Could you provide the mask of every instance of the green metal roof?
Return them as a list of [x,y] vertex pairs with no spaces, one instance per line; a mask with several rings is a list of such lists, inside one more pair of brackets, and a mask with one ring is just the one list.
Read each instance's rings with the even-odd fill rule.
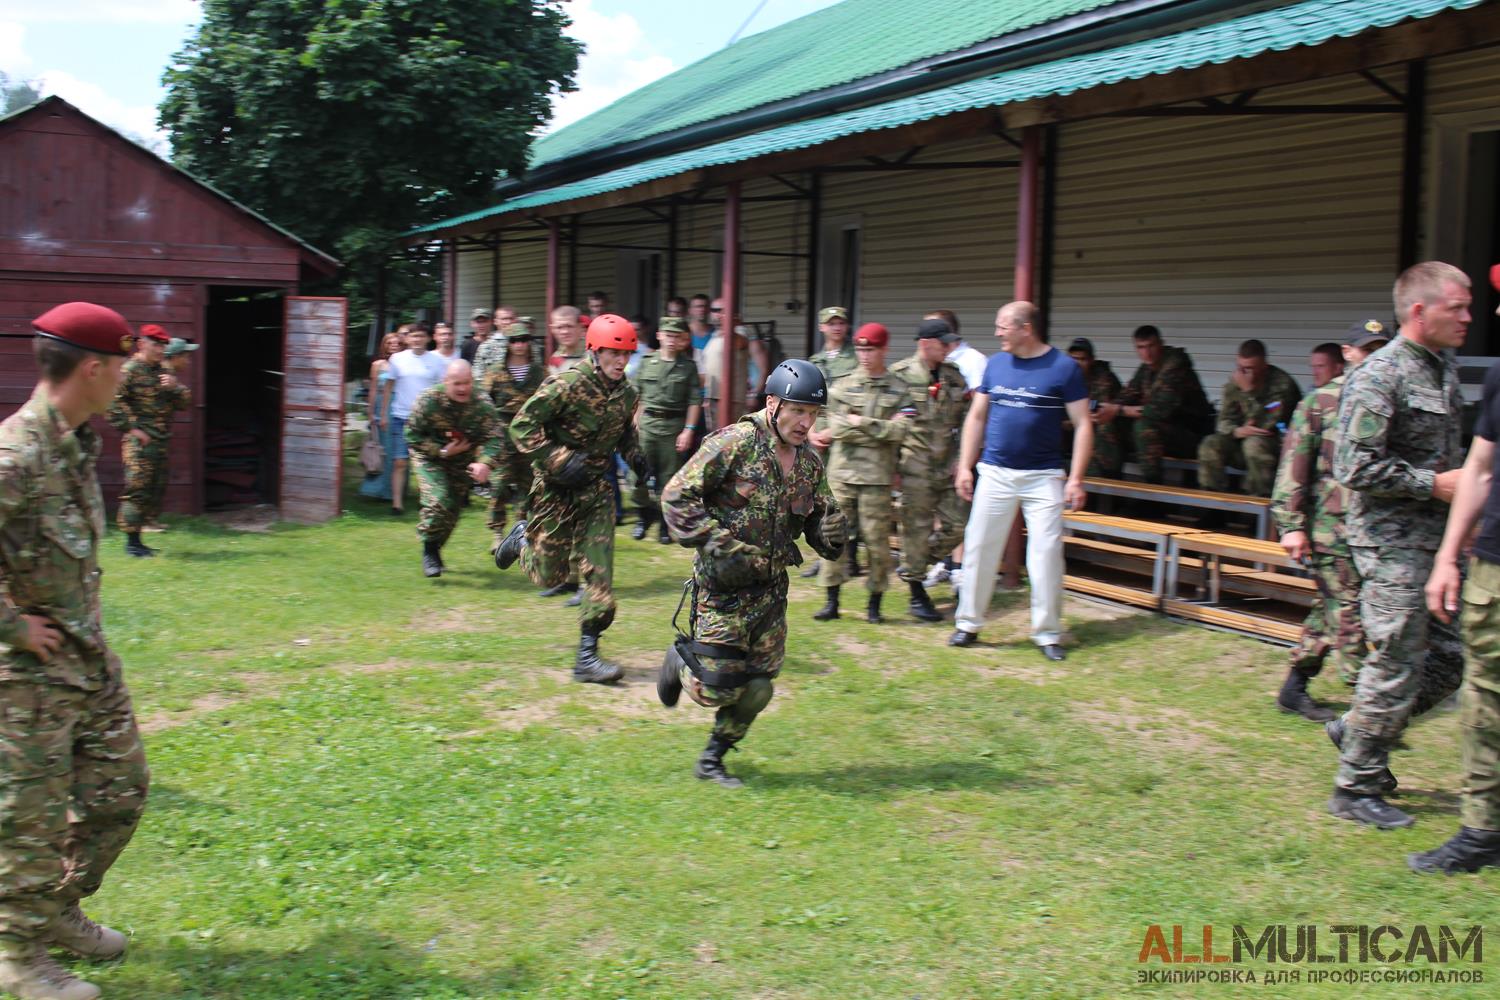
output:
[[1110,5],[1119,0],[848,0],[750,37],[633,92],[585,118],[537,141],[532,149],[531,168],[564,159],[857,80],[1021,30]]
[[505,213],[606,193],[701,168],[733,163],[787,150],[810,147],[853,134],[896,127],[977,108],[1002,105],[1056,95],[1303,46],[1309,46],[1445,11],[1475,7],[1486,0],[1308,0],[1174,34],[1009,71],[886,103],[804,121],[612,170],[595,176],[518,196],[494,206],[411,231],[415,234],[451,228]]

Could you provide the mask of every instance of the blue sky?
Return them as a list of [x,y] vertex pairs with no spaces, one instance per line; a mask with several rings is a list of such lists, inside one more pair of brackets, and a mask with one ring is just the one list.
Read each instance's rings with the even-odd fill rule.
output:
[[[60,95],[93,116],[165,151],[161,136],[155,131],[155,108],[162,95],[159,79],[172,54],[180,48],[198,19],[200,9],[195,0],[0,0],[0,73],[38,82],[44,93]],[[601,107],[637,87],[721,49],[746,19],[754,15],[745,34],[752,34],[830,5],[834,0],[569,0],[563,4],[574,21],[573,34],[589,46],[578,73],[579,92],[564,96],[557,108],[557,123],[564,124]]]

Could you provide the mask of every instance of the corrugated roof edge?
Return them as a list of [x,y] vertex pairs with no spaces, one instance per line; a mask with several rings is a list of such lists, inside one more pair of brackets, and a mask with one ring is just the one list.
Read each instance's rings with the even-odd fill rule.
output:
[[405,236],[412,237],[469,224],[489,217],[626,188],[696,169],[738,162],[773,153],[813,146],[849,135],[905,125],[968,110],[1055,95],[1303,46],[1309,46],[1441,12],[1479,6],[1484,0],[1306,0],[1300,3],[1106,50],[1056,60],[840,114],[818,118],[615,169],[602,174],[526,194],[483,209],[410,230]]
[[255,210],[249,208],[205,180],[178,166],[133,138],[86,113],[61,97],[50,95],[38,101],[0,117],[1,125],[50,103],[60,104],[101,128],[115,135],[165,166],[205,189],[238,210],[248,215],[329,264],[336,270],[343,266],[341,261],[317,248]]

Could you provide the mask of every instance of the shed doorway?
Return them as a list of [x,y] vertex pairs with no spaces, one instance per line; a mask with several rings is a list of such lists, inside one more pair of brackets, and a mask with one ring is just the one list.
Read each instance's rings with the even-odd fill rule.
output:
[[277,502],[280,464],[279,443],[284,390],[283,353],[283,291],[276,289],[210,286],[206,315],[204,356],[205,420],[203,455],[204,508],[211,511]]

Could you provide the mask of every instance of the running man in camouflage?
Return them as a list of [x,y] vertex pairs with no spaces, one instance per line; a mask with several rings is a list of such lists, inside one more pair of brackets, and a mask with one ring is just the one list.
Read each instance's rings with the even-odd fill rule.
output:
[[580,641],[573,673],[576,681],[611,684],[624,674],[618,666],[599,657],[599,638],[615,618],[616,604],[612,588],[614,513],[609,479],[617,451],[639,477],[648,474],[636,441],[633,422],[638,396],[623,372],[638,343],[634,327],[625,318],[606,313],[591,321],[586,339],[588,355],[582,362],[549,378],[522,406],[510,425],[510,436],[518,450],[532,460],[535,472],[526,520],[518,520],[495,553],[496,566],[504,570],[519,559],[533,582],[549,588],[566,582],[575,555],[581,576]]
[[415,400],[404,430],[418,483],[421,513],[416,530],[423,543],[423,572],[428,578],[441,576],[444,566],[440,552],[456,525],[472,482],[485,484],[500,460],[499,418],[488,400],[474,396],[471,365],[458,357],[447,365],[442,383],[426,388]]
[[1300,388],[1286,371],[1268,364],[1264,343],[1251,338],[1240,345],[1231,381],[1225,385],[1217,420],[1217,432],[1205,438],[1198,449],[1200,487],[1207,490],[1223,491],[1227,489],[1227,467],[1232,465],[1246,468],[1245,489],[1250,496],[1270,496],[1281,451],[1282,433],[1301,398]]
[[1346,366],[1350,370],[1388,342],[1390,334],[1379,320],[1371,319],[1355,323],[1347,333],[1344,345],[1324,344],[1314,350],[1312,360],[1315,388],[1297,407],[1287,430],[1270,507],[1282,545],[1289,557],[1304,565],[1316,580],[1318,589],[1302,627],[1298,645],[1292,650],[1289,671],[1276,701],[1281,709],[1316,721],[1329,722],[1336,714],[1313,700],[1307,691],[1310,680],[1321,671],[1325,659],[1332,655],[1341,678],[1352,687],[1367,649],[1359,613],[1360,579],[1347,544],[1344,521],[1348,506],[1347,490],[1334,478],[1332,466],[1338,427],[1338,410]]
[[36,360],[42,377],[29,401],[0,425],[0,990],[28,1000],[94,1000],[101,991],[58,965],[47,952],[50,945],[98,960],[117,958],[126,949],[126,935],[89,920],[79,902],[97,892],[106,873],[130,841],[146,803],[149,770],[119,660],[106,643],[101,620],[98,550],[106,519],[95,469],[101,444],[88,419],[108,410],[122,379],[122,361],[130,353],[131,330],[120,315],[101,306],[73,301],[34,319]]
[[737,788],[743,783],[724,770],[723,755],[743,738],[757,716],[769,704],[785,655],[788,569],[803,562],[796,540],[802,538],[826,559],[836,559],[845,541],[846,525],[825,481],[821,463],[806,439],[827,395],[822,373],[808,361],[790,360],[779,365],[766,382],[767,407],[711,435],[664,489],[663,515],[675,540],[696,550],[692,583],[692,634],[669,651],[657,682],[662,702],[674,706],[683,687],[697,704],[716,709],[714,730],[695,768],[696,777]]
[[947,554],[962,540],[966,524],[963,506],[953,485],[953,467],[957,453],[957,434],[966,411],[968,394],[966,383],[957,366],[944,360],[946,348],[941,338],[949,329],[945,323],[928,320],[918,325],[916,353],[891,365],[890,373],[905,383],[914,412],[899,451],[898,468],[901,479],[901,561],[897,574],[907,583],[911,594],[907,613],[921,621],[943,621],[943,616],[933,605],[923,583],[933,552]]
[[121,447],[126,489],[121,497],[116,522],[127,535],[126,552],[133,557],[150,557],[157,551],[142,544],[140,532],[159,518],[168,482],[170,427],[174,413],[191,405],[188,392],[164,361],[165,349],[170,339],[163,328],[154,324],[145,324],[137,341],[137,352],[125,366],[121,388],[107,415],[108,423],[122,434]]
[[485,353],[491,342],[504,345],[503,349],[495,350],[480,384],[480,395],[493,405],[498,416],[499,458],[491,487],[492,494],[488,525],[493,534],[492,553],[504,538],[507,503],[518,507],[518,517],[525,518],[525,506],[533,478],[531,461],[516,446],[509,436],[509,427],[519,409],[538,389],[548,373],[538,351],[534,347],[529,329],[521,324],[512,324],[501,337],[492,337],[479,347],[479,353]]
[[1470,320],[1470,281],[1460,270],[1438,261],[1407,268],[1396,281],[1393,298],[1400,325],[1397,337],[1347,376],[1339,406],[1339,431],[1333,459],[1334,476],[1350,491],[1345,533],[1361,580],[1361,620],[1370,650],[1362,664],[1350,712],[1326,726],[1341,755],[1330,811],[1336,816],[1383,828],[1410,826],[1414,818],[1383,799],[1397,784],[1389,769],[1389,752],[1411,720],[1439,704],[1458,688],[1464,668],[1458,626],[1431,616],[1423,593],[1443,531],[1446,513],[1460,474],[1460,381],[1453,351],[1463,343]]

